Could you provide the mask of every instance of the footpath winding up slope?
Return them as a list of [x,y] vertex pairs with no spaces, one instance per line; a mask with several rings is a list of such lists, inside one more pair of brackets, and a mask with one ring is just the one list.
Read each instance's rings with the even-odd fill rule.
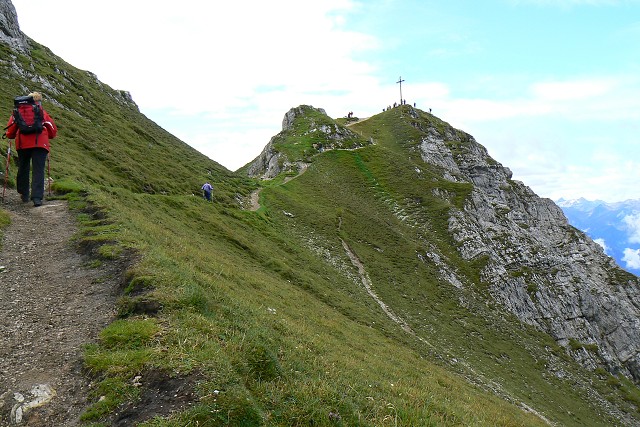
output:
[[5,231],[0,256],[0,426],[79,426],[79,419],[90,385],[90,380],[83,371],[82,352],[84,345],[95,340],[99,331],[113,319],[117,274],[107,271],[107,267],[91,268],[87,266],[88,257],[78,253],[71,240],[78,228],[74,218],[64,201],[52,200],[35,209],[30,203],[22,203],[15,191],[8,191],[6,203],[2,207],[10,212],[11,224]]

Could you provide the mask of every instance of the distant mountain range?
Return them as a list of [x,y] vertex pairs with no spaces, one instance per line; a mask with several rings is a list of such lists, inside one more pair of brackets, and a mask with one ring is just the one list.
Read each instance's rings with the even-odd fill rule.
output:
[[584,232],[604,248],[605,253],[615,259],[619,266],[636,275],[640,275],[640,200],[628,200],[621,202],[610,203],[599,200],[591,201],[581,198],[573,200],[561,199],[555,202],[563,211],[569,220],[570,224]]

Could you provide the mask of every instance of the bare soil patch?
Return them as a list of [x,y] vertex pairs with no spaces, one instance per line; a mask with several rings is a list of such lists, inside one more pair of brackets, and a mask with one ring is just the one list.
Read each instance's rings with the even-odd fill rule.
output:
[[112,426],[117,427],[131,426],[157,416],[167,416],[174,412],[182,410],[192,405],[198,401],[195,385],[199,378],[199,374],[191,374],[186,377],[182,376],[172,377],[167,373],[159,370],[150,370],[135,379],[142,385],[140,400],[136,402],[127,404],[120,408],[114,419]]
[[80,253],[72,239],[79,228],[65,201],[48,199],[42,207],[35,207],[30,203],[23,203],[16,192],[8,189],[6,202],[1,207],[9,212],[12,224],[5,230],[0,253],[0,426],[24,426],[55,427],[80,425],[79,417],[86,406],[91,379],[83,369],[82,353],[85,345],[96,340],[100,331],[115,317],[115,305],[124,264],[116,261],[93,268],[88,267],[91,257]]

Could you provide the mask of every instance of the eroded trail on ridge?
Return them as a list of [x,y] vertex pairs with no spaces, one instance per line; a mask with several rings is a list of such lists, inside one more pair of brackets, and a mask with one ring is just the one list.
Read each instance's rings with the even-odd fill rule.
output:
[[[248,199],[248,209],[251,211],[257,211],[261,207],[259,203],[259,199],[262,188],[253,191],[250,195]],[[298,162],[298,172],[296,176],[290,177],[286,177],[283,182],[283,185],[290,181],[302,175],[308,168],[309,164],[304,162]]]
[[8,190],[6,203],[0,206],[10,213],[11,225],[5,229],[0,254],[0,426],[79,426],[79,417],[85,407],[90,381],[83,371],[82,351],[85,345],[95,340],[99,333],[115,316],[114,308],[120,267],[115,264],[93,269],[87,266],[89,258],[78,253],[71,240],[79,227],[64,201],[52,200],[37,208],[30,203],[22,203],[16,191]]

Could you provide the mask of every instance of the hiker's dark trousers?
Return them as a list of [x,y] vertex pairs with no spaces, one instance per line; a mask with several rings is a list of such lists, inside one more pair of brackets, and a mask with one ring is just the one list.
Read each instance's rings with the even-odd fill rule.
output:
[[43,199],[44,192],[45,167],[48,154],[47,150],[43,148],[32,148],[28,149],[18,149],[18,169],[16,181],[17,191],[25,197],[29,197],[29,181],[30,169],[32,169],[31,190],[30,199]]

